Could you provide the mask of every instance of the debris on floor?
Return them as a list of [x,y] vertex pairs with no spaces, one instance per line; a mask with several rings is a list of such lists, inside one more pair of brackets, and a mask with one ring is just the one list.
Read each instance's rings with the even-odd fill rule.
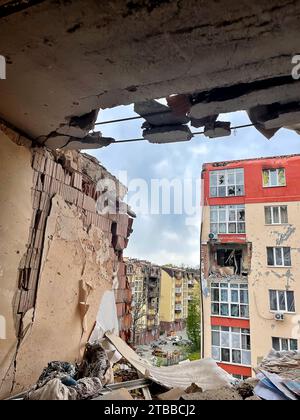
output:
[[300,395],[300,352],[294,351],[283,351],[281,352],[271,351],[267,357],[265,358],[257,369],[258,373],[256,377],[260,380],[254,390],[255,395],[265,400],[298,400]]
[[75,365],[65,362],[52,362],[45,368],[35,386],[22,397],[28,400],[147,400],[167,401],[235,400],[298,400],[300,395],[300,352],[271,352],[262,362],[256,370],[257,377],[239,381],[220,368],[213,359],[204,359],[166,367],[155,367],[141,357],[119,337],[108,332],[103,340],[86,346],[83,359],[80,365]]
[[231,387],[224,387],[220,388],[211,390],[207,390],[203,392],[199,392],[191,394],[186,394],[182,396],[183,401],[184,400],[195,400],[193,401],[202,400],[243,400],[243,399],[240,395],[237,390],[236,390]]

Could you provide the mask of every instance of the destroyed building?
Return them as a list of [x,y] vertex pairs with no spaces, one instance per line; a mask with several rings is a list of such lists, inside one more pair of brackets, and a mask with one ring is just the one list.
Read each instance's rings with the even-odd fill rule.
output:
[[132,334],[131,338],[134,345],[149,344],[159,338],[160,334],[160,318],[159,316],[160,298],[161,270],[159,266],[150,263],[150,262],[133,259],[126,259],[126,269],[127,279],[132,289]]
[[296,351],[299,347],[298,318],[297,305],[300,297],[299,278],[299,216],[300,189],[298,180],[300,165],[300,155],[276,157],[204,164],[202,173],[203,187],[203,218],[201,252],[201,267],[203,307],[203,356],[214,358],[224,370],[238,378],[252,377],[253,371],[272,348],[277,351],[287,350]]
[[[151,142],[188,141],[192,135],[187,125],[188,120],[195,127],[203,127],[206,136],[227,135],[231,132],[230,122],[218,122],[218,114],[246,109],[253,125],[269,139],[282,127],[289,127],[299,131],[299,71],[297,58],[300,11],[300,2],[287,0],[239,0],[213,0],[208,2],[171,0],[161,2],[149,0],[99,2],[92,0],[51,1],[18,1],[0,0],[0,61],[6,68],[0,73],[1,165],[1,241],[0,245],[1,305],[0,318],[1,378],[1,397],[12,389],[22,389],[53,356],[52,351],[58,352],[57,357],[74,359],[78,353],[83,329],[82,343],[86,342],[103,296],[103,311],[113,300],[112,290],[116,289],[117,317],[98,316],[103,322],[119,318],[123,338],[127,338],[131,322],[129,311],[131,294],[126,281],[125,267],[119,259],[127,240],[126,214],[123,222],[109,219],[109,223],[94,216],[90,206],[95,198],[89,176],[80,190],[80,170],[73,179],[72,159],[84,160],[82,155],[63,160],[56,153],[56,149],[75,150],[114,146],[114,139],[102,137],[101,132],[93,132],[99,110],[179,94],[168,98],[167,113],[173,113],[173,119],[160,122],[146,120],[143,136]],[[98,258],[98,246],[103,247],[111,252],[109,260]],[[32,160],[32,143],[39,146],[37,158]],[[99,286],[98,265],[104,274],[104,285]],[[47,196],[49,187],[54,194],[61,185],[60,193],[49,200]],[[230,259],[226,258],[230,271],[235,263],[230,247]],[[58,183],[53,182],[53,167],[58,168]],[[48,166],[41,170],[44,151]],[[83,280],[83,290],[78,284],[78,277]],[[118,270],[113,263],[120,262]],[[68,322],[71,316],[75,324]]]
[[[123,253],[132,229],[133,218],[127,213],[133,214],[122,201],[127,189],[91,156],[74,151],[67,152],[51,151],[44,147],[32,147],[31,142],[1,123],[0,130],[1,179],[0,194],[1,199],[0,228],[1,234],[0,253],[1,298],[0,305],[1,324],[0,345],[0,396],[4,397],[12,392],[16,393],[25,389],[36,381],[43,367],[53,360],[80,361],[86,342],[100,338],[107,331],[111,330],[126,340],[130,338],[131,316],[130,310],[131,292],[126,277]],[[116,211],[102,212],[103,208],[111,203],[112,194],[115,198]]]

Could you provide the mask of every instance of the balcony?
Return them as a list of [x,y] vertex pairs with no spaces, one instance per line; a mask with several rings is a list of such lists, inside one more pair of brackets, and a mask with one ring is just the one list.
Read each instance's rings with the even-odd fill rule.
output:
[[160,276],[160,268],[156,267],[151,267],[150,273],[150,277],[159,278]]
[[183,307],[183,305],[181,304],[176,304],[175,307],[175,312],[181,312]]
[[251,243],[244,244],[228,243],[218,244],[209,245],[209,263],[204,268],[208,274],[210,281],[217,281],[225,276],[227,280],[247,280],[248,273],[251,268],[251,258],[252,248]]
[[182,294],[182,288],[180,287],[181,288],[177,288],[179,287],[175,288],[175,293],[178,294]]

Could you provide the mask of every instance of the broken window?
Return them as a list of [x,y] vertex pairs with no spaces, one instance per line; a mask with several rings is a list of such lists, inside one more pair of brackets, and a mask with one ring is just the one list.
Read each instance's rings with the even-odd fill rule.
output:
[[273,187],[286,186],[286,180],[285,169],[281,168],[279,169],[267,169],[263,170],[263,187]]
[[298,343],[296,339],[292,339],[282,338],[272,337],[272,348],[276,351],[298,351]]
[[231,205],[229,206],[211,206],[210,213],[210,220],[211,224],[210,228],[212,233],[217,234],[245,234],[245,205]]
[[211,311],[213,316],[220,316],[240,318],[244,318],[249,319],[249,306],[248,285],[246,284],[213,283],[211,285]]
[[278,224],[287,224],[288,222],[287,206],[267,206],[269,207],[265,207],[265,223],[269,225]]
[[240,168],[239,169],[235,169],[215,171],[210,172],[210,196],[213,197],[241,196],[244,195],[244,169]]
[[244,329],[229,327],[212,326],[212,355],[213,359],[219,362],[229,363],[241,365],[250,366],[251,364],[250,329]]
[[270,303],[270,307],[271,311],[282,312],[289,312],[294,313],[295,311],[295,306],[294,293],[295,292],[291,291],[271,290],[269,291]]
[[268,266],[284,267],[290,267],[291,265],[291,251],[290,247],[267,247],[267,262]]
[[223,267],[233,267],[232,274],[240,275],[242,271],[242,265],[243,251],[240,249],[229,249],[225,248],[227,249],[217,249],[216,254],[216,261],[218,266]]

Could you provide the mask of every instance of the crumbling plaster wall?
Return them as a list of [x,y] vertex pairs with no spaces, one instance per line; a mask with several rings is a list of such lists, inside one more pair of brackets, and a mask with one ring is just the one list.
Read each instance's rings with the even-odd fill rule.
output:
[[[46,245],[44,250],[42,271],[38,293],[33,327],[21,346],[17,360],[16,390],[21,389],[26,384],[35,383],[43,368],[52,360],[63,360],[72,361],[79,360],[85,345],[93,329],[100,303],[104,292],[111,289],[111,281],[113,274],[113,268],[109,253],[109,240],[99,228],[93,227],[89,230],[85,228],[78,212],[75,207],[70,207],[60,196],[55,196],[52,201],[52,209],[48,221],[46,235]],[[88,292],[87,304],[88,310],[85,321],[86,327],[84,332],[83,319],[79,308],[81,282],[83,282]],[[106,316],[113,316],[109,312]]]
[[[1,158],[0,173],[1,180],[0,185],[0,199],[1,205],[0,218],[0,315],[5,318],[6,334],[6,340],[0,340],[0,383],[10,365],[17,341],[15,330],[15,320],[13,310],[13,301],[17,286],[18,274],[18,268],[20,260],[26,249],[31,221],[32,213],[31,191],[33,175],[33,171],[31,165],[31,153],[29,149],[17,145],[0,130],[0,154]],[[6,385],[3,389],[7,389]]]
[[[51,153],[44,148],[30,148],[26,140],[2,125],[9,137],[1,131],[0,148],[3,164],[0,169],[1,178],[0,195],[1,208],[0,217],[0,274],[1,283],[0,316],[6,320],[7,337],[0,341],[0,398],[26,389],[36,382],[43,369],[51,360],[80,361],[85,345],[94,329],[102,301],[109,291],[109,305],[105,302],[105,307],[109,308],[105,316],[115,319],[115,333],[119,333],[125,340],[130,332],[131,319],[130,312],[131,292],[126,282],[125,267],[123,260],[123,250],[127,245],[133,221],[126,213],[127,206],[120,200],[126,189],[93,158],[76,153],[59,154]],[[125,214],[96,214],[96,203],[102,192],[97,190],[97,180],[106,178],[116,183],[116,197]]]

